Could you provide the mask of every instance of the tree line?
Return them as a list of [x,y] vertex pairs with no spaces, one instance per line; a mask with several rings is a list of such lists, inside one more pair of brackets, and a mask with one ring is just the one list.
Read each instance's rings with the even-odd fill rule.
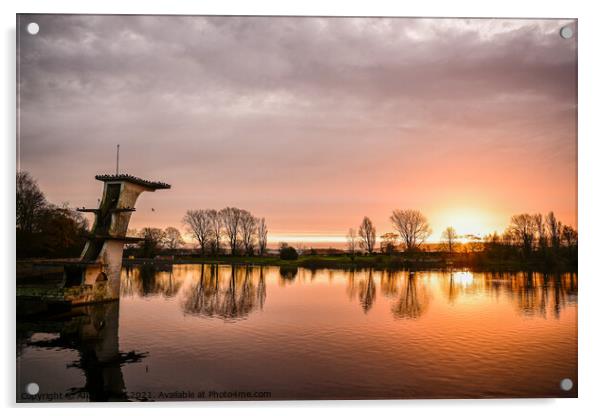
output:
[[[49,202],[33,177],[27,172],[19,172],[16,176],[16,214],[17,258],[36,257],[77,257],[85,245],[89,224],[85,217],[79,212],[65,204],[59,207]],[[219,255],[227,250],[234,255],[264,255],[267,250],[268,229],[265,219],[253,216],[249,211],[234,207],[227,207],[220,210],[206,209],[188,210],[182,221],[187,231],[198,243],[201,254]],[[136,250],[146,257],[151,257],[163,250],[176,250],[185,243],[180,232],[176,227],[160,228],[146,227],[139,230],[129,230],[128,236],[142,238],[140,242],[125,246],[129,251]]]
[[[481,253],[491,258],[502,259],[542,259],[549,262],[557,258],[564,258],[576,264],[577,256],[578,234],[575,228],[561,223],[552,211],[545,215],[525,213],[511,216],[508,228],[501,234],[495,232],[482,238],[474,237],[469,244],[460,244],[461,237],[452,226],[446,228],[440,237],[439,251],[455,255],[463,248],[464,252]],[[18,172],[16,179],[16,214],[17,258],[34,257],[74,257],[80,254],[86,241],[88,222],[81,214],[67,205],[59,206],[49,203],[33,177],[28,172]],[[210,209],[188,210],[182,220],[187,232],[196,240],[201,255],[218,255],[228,252],[234,255],[266,255],[268,230],[265,219],[256,217],[247,210],[234,207],[227,207],[220,210]],[[352,257],[361,252],[372,254],[378,251],[387,254],[401,251],[410,252],[424,251],[423,245],[432,232],[427,217],[418,210],[408,210],[395,209],[389,218],[395,232],[387,232],[377,237],[377,231],[370,217],[364,217],[357,228],[350,228],[347,234],[347,251]],[[128,245],[128,249],[138,249],[146,257],[151,257],[163,249],[175,250],[184,244],[180,231],[174,227],[163,229],[147,227],[138,231],[132,230],[127,234],[144,239],[135,245]],[[294,249],[282,244],[281,255],[292,258]]]
[[[249,256],[266,254],[268,229],[265,219],[253,216],[249,211],[233,207],[227,207],[220,210],[210,209],[198,209],[188,210],[182,220],[186,233],[194,239],[201,256],[209,255],[216,256],[229,252],[232,256],[243,254]],[[128,235],[144,239],[138,243],[128,246],[129,250],[138,250],[143,257],[153,257],[160,252],[167,249],[173,251],[185,244],[180,231],[173,226],[165,229],[147,227],[140,230],[131,230]]]
[[[509,225],[502,235],[495,232],[482,238],[471,236],[474,242],[472,251],[493,251],[505,247],[519,253],[524,258],[531,258],[536,255],[541,257],[550,254],[557,255],[562,251],[571,258],[576,258],[577,253],[578,235],[577,231],[571,226],[563,224],[556,218],[555,213],[551,211],[546,215],[525,213],[511,216]],[[395,209],[390,217],[391,223],[396,232],[388,232],[380,236],[380,252],[390,254],[397,251],[415,252],[420,251],[423,244],[432,233],[427,217],[418,210],[405,210]],[[358,231],[354,228],[350,228],[347,234],[347,252],[353,256],[361,250],[371,255],[375,252],[376,238],[376,230],[372,222],[368,217],[364,217],[359,226]],[[450,226],[443,231],[440,241],[440,250],[452,254],[458,251],[460,237],[454,228]]]
[[139,230],[133,229],[128,231],[128,237],[135,237],[143,239],[137,243],[127,244],[125,248],[128,254],[132,254],[133,251],[137,251],[142,257],[149,258],[156,256],[160,252],[166,250],[173,251],[181,247],[184,243],[181,233],[176,227],[168,227],[164,229],[152,227],[146,227]]
[[534,257],[545,258],[554,255],[563,254],[574,262],[577,258],[578,232],[571,226],[562,224],[551,210],[546,216],[539,213],[533,214],[521,214],[512,216],[508,227],[501,236],[496,233],[490,234],[484,239],[485,249],[491,251],[499,251],[506,247],[514,247],[520,250],[522,257],[529,259]]
[[[427,238],[431,235],[432,231],[426,217],[419,210],[405,210],[395,209],[389,219],[397,233],[388,232],[380,236],[380,249],[382,253],[391,253],[398,250],[399,246],[405,251],[411,252],[417,251]],[[359,226],[358,231],[354,228],[350,228],[346,237],[348,250],[352,256],[356,254],[360,248],[369,254],[374,254],[376,245],[376,229],[369,217],[364,217]]]
[[244,254],[250,256],[255,254],[264,255],[267,249],[268,230],[265,218],[259,218],[254,216],[247,210],[234,207],[227,207],[220,210],[210,209],[204,209],[188,210],[182,221],[188,233],[196,239],[201,255],[218,255],[224,252],[224,248],[228,248],[231,255]]
[[88,222],[79,212],[65,204],[58,206],[50,203],[40,189],[35,179],[27,172],[22,171],[16,174],[16,254],[17,258],[45,257],[50,258],[79,256],[85,244]]

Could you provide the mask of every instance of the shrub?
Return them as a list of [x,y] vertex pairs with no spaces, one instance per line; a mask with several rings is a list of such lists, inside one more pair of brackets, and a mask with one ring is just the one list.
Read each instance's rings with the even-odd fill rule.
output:
[[298,258],[298,253],[295,248],[283,244],[280,249],[280,259],[285,260],[297,260]]

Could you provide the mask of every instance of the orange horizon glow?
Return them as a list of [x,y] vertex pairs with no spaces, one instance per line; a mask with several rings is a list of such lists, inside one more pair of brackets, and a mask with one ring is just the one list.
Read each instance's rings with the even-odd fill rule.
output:
[[[484,238],[495,233],[502,235],[510,223],[510,217],[498,214],[494,211],[480,211],[476,208],[471,207],[465,208],[455,206],[447,210],[433,214],[429,221],[432,231],[431,235],[426,239],[425,244],[438,243],[442,241],[442,233],[448,227],[453,227],[457,234],[457,243],[466,244],[473,241],[473,237]],[[348,243],[347,236],[348,229],[337,233],[303,232],[269,232],[268,237],[268,244],[273,245],[284,243],[294,245],[311,247],[311,243],[325,248],[329,243],[338,246]],[[389,232],[397,233],[392,225],[387,229],[377,231],[377,245],[381,240],[380,235]],[[194,244],[195,240],[189,236],[183,235],[188,244]],[[573,223],[567,222],[564,224],[576,227]],[[541,212],[542,216],[548,212]],[[186,230],[180,229],[184,234]],[[355,230],[359,227],[354,226]]]
[[[442,233],[448,227],[453,227],[458,235],[457,243],[464,244],[472,241],[472,236],[483,238],[494,233],[502,235],[509,225],[511,216],[524,213],[534,214],[538,212],[545,216],[549,211],[545,210],[532,212],[526,211],[517,211],[509,215],[494,209],[489,210],[481,209],[474,205],[466,206],[456,204],[428,215],[424,210],[433,233],[424,242],[428,244],[442,242]],[[349,228],[354,228],[357,232],[361,216],[356,224],[351,224],[347,227],[337,232],[330,227],[328,232],[312,231],[306,231],[299,227],[288,230],[273,230],[269,229],[270,219],[266,218],[269,230],[268,243],[272,245],[283,243],[294,245],[305,245],[316,244],[325,248],[328,244],[340,245],[347,243],[347,235]],[[377,243],[380,242],[380,236],[389,232],[398,233],[387,218],[388,226],[382,227],[377,227]],[[194,245],[195,241],[186,231],[182,225],[175,226],[182,232],[185,242]],[[555,213],[558,219],[564,224],[577,228],[577,223]],[[173,225],[168,223],[163,225],[156,222],[152,227],[165,228]],[[375,224],[384,223],[376,218],[368,216]],[[133,216],[132,223],[139,223]]]
[[[503,233],[512,215],[554,212],[561,222],[577,229],[577,35],[569,40],[558,36],[560,28],[570,24],[577,34],[576,20],[536,19],[294,18],[198,16],[191,19],[181,17],[65,16],[42,15],[34,17],[46,30],[42,37],[23,34],[19,47],[19,167],[36,178],[48,200],[58,205],[68,201],[72,207],[95,207],[103,189],[93,176],[115,170],[115,145],[120,144],[120,167],[124,173],[172,184],[170,191],[144,194],[137,203],[129,227],[183,228],[182,219],[188,209],[242,208],[267,221],[270,242],[341,244],[350,227],[357,229],[365,215],[371,219],[378,235],[395,231],[389,218],[394,209],[419,209],[427,218],[433,231],[427,242],[438,242],[445,227],[454,227],[458,235]],[[182,41],[181,32],[195,37],[188,43]],[[129,34],[125,40],[121,28],[128,26]]]

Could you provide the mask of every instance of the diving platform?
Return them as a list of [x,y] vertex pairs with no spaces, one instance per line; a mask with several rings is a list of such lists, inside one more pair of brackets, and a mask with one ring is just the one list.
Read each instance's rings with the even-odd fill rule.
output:
[[[116,208],[109,211],[113,213],[126,212],[133,212],[137,209],[128,207],[126,208]],[[97,208],[93,209],[88,209],[84,207],[85,208],[77,208],[76,211],[84,213],[95,213],[95,214],[100,212],[100,209]]]
[[[142,193],[172,188],[168,183],[147,180],[127,174],[105,174],[95,176],[95,179],[104,183],[102,198],[98,208],[79,208],[79,212],[94,214],[94,222],[81,255],[78,259],[42,260],[34,262],[33,269],[53,271],[55,278],[44,280],[39,278],[33,279],[17,279],[17,299],[24,299],[64,303],[74,305],[113,300],[118,300],[120,292],[120,278],[124,244],[144,241],[144,238],[128,237],[127,233],[129,222],[138,198]],[[62,268],[62,277],[56,278],[57,268]]]

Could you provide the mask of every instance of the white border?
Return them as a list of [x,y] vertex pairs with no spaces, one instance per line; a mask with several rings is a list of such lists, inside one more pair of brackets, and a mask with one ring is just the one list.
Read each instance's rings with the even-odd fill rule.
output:
[[[535,400],[474,400],[310,402],[137,404],[128,406],[128,410],[150,414],[164,413],[168,407],[187,413],[224,411],[228,413],[293,414],[323,413],[335,411],[347,414],[364,414],[373,408],[376,412],[400,414],[420,411],[429,414],[469,414],[507,415],[511,413],[543,413],[547,415],[588,414],[600,409],[600,356],[602,352],[599,295],[602,291],[602,274],[600,270],[600,246],[596,244],[602,236],[601,219],[601,145],[602,136],[601,119],[602,65],[600,51],[602,47],[602,15],[595,1],[541,1],[509,0],[493,2],[460,0],[399,2],[348,0],[338,2],[321,0],[269,1],[260,0],[210,1],[175,0],[169,1],[142,1],[104,0],[93,3],[72,0],[35,1],[1,2],[2,40],[2,126],[5,132],[2,147],[3,166],[0,187],[2,192],[0,253],[3,272],[0,276],[3,300],[1,308],[4,319],[2,328],[5,336],[0,344],[4,364],[0,382],[1,404],[14,410],[15,385],[14,262],[14,183],[15,159],[15,13],[76,13],[185,14],[346,15],[469,17],[550,17],[579,18],[579,172],[580,294],[579,313],[579,399]],[[83,406],[44,406],[17,406],[30,413],[59,414],[83,412]],[[95,415],[107,411],[106,407],[124,407],[118,404],[109,405],[93,404],[85,412]]]

